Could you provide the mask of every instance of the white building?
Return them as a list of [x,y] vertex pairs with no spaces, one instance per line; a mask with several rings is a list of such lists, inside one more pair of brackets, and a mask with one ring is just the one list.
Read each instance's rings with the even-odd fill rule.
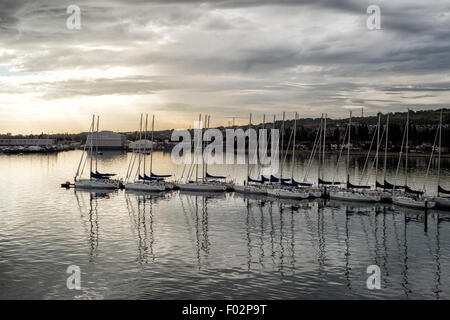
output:
[[124,148],[126,143],[126,136],[113,132],[109,131],[102,131],[98,133],[97,132],[89,133],[87,137],[86,146],[88,149],[91,145],[95,148],[99,147],[97,148],[100,150],[120,150]]
[[141,151],[151,151],[152,149],[152,145],[155,146],[156,144],[150,140],[142,139],[143,140],[139,140],[132,142],[130,142],[128,147],[134,151],[139,151],[137,150],[141,149]]

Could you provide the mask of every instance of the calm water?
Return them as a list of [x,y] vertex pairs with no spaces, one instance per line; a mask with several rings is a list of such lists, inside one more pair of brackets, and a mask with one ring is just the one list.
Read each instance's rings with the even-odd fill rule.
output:
[[[80,150],[50,155],[0,155],[0,299],[237,299],[345,299],[349,298],[450,299],[450,224],[445,213],[432,211],[429,217],[428,230],[424,231],[423,215],[417,212],[394,208],[388,205],[353,205],[319,200],[299,202],[240,196],[236,194],[204,195],[175,192],[153,196],[117,191],[109,193],[95,193],[63,189],[58,186],[66,180],[72,180],[80,155]],[[125,174],[128,154],[107,153],[99,159],[99,171]],[[428,159],[412,158],[410,162],[410,185],[420,189],[423,185]],[[374,263],[381,268],[382,289],[373,291],[366,288],[366,268]],[[175,172],[180,175],[183,167],[172,168],[169,154],[156,153],[154,161],[155,173]],[[246,173],[246,166],[212,166],[209,173],[230,175],[242,182]],[[81,269],[81,290],[67,290],[68,265],[78,265]],[[365,157],[353,157],[352,162],[352,179],[357,183]],[[450,187],[449,160],[443,160],[443,186]],[[307,155],[296,160],[296,177],[303,177]],[[425,181],[431,194],[435,188],[436,164],[432,165],[431,176]],[[395,176],[396,159],[389,159],[389,181]],[[338,176],[342,180],[346,172],[343,163]],[[333,168],[326,170],[326,179],[332,179]],[[330,167],[337,158],[331,157],[327,161]],[[317,178],[314,166],[310,178]],[[286,172],[290,172],[291,164],[286,164]]]

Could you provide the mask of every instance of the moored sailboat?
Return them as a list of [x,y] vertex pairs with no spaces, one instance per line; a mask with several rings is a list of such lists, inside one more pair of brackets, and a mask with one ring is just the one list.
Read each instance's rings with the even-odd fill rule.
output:
[[[99,155],[98,147],[99,143],[98,139],[99,135],[99,116],[97,116],[97,127],[95,130],[95,115],[93,115],[90,130],[78,167],[76,174],[74,178],[74,188],[91,189],[117,189],[122,187],[122,183],[120,180],[110,179],[116,174],[102,173],[98,172],[98,153]],[[90,164],[89,166],[90,172],[89,179],[80,179],[83,173],[86,162],[89,156],[90,160]],[[93,162],[94,156],[94,132],[96,132],[95,161],[95,166]],[[89,146],[88,150],[86,150],[88,143],[89,140]]]
[[330,199],[344,201],[367,202],[377,202],[381,199],[379,194],[375,191],[369,192],[362,192],[354,189],[366,189],[371,187],[369,186],[354,185],[350,183],[349,172],[350,153],[351,131],[351,123],[352,113],[350,110],[350,114],[348,128],[347,158],[347,188],[338,188],[330,190],[329,195],[330,195]]
[[437,189],[437,196],[435,200],[436,202],[436,207],[439,209],[446,210],[450,210],[450,190],[445,189],[440,185],[441,181],[441,160],[442,138],[442,115],[443,111],[441,110],[440,115],[439,134],[439,138],[438,161],[438,166]]
[[[194,161],[196,174],[195,180],[189,180],[189,176],[187,182],[178,184],[180,190],[188,191],[203,192],[223,192],[227,190],[227,186],[216,179],[214,180],[209,180],[206,176],[206,172],[205,161],[203,155],[203,135],[204,137],[203,129],[201,123],[201,113],[199,116],[199,128],[194,130],[200,130],[202,139],[200,144],[195,145],[195,154],[201,156],[202,162],[202,176],[199,180],[198,172],[199,166],[198,161]],[[209,117],[205,115],[205,128]]]
[[[393,194],[392,199],[392,203],[396,205],[410,207],[412,208],[425,209],[433,208],[436,205],[434,199],[430,199],[424,195],[424,191],[417,191],[412,189],[408,187],[408,162],[409,140],[409,108],[407,114],[406,126],[406,130],[405,159],[405,185],[404,183],[405,192],[401,194]],[[395,190],[395,188],[392,189]]]
[[[166,186],[162,183],[161,179],[156,178],[147,176],[146,171],[145,165],[146,161],[146,150],[142,150],[141,143],[139,143],[138,154],[134,153],[131,157],[127,172],[125,188],[127,190],[137,191],[144,192],[161,192],[166,190]],[[142,113],[140,118],[139,133],[139,140],[142,141],[143,121],[143,116]],[[134,172],[134,167],[137,156],[138,160],[138,165],[135,174],[134,181],[130,181]],[[147,133],[148,115],[146,115],[145,128],[145,136]],[[143,175],[141,175],[141,165],[143,162]],[[152,147],[153,145],[153,137],[152,139]],[[151,157],[153,156],[151,153]]]

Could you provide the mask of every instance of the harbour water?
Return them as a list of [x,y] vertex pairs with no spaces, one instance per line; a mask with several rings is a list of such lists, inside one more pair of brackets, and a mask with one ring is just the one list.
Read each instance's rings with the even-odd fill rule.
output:
[[[191,194],[178,191],[157,195],[142,195],[121,190],[112,192],[91,192],[60,188],[60,184],[73,178],[82,151],[70,151],[56,154],[0,155],[0,299],[419,299],[450,299],[450,227],[449,214],[432,210],[428,217],[428,230],[424,229],[423,212],[393,207],[388,204],[353,204],[312,200],[298,202],[259,197],[247,197],[236,194]],[[429,159],[411,157],[409,164],[409,185],[420,190],[425,182],[430,195],[436,188],[436,163],[432,165],[429,177],[425,179]],[[125,174],[130,154],[105,152],[99,159],[99,171]],[[245,165],[210,165],[210,173],[234,177],[241,184],[247,172]],[[153,159],[154,173],[175,173],[179,177],[183,168],[172,166],[169,153],[157,153]],[[369,276],[366,271],[369,265],[378,265],[381,271],[381,290],[368,290],[366,283]],[[66,283],[69,274],[65,272],[71,264],[81,269],[81,290],[68,290]],[[357,183],[365,160],[364,156],[351,158],[351,178]],[[296,180],[302,180],[308,156],[299,155],[294,168]],[[450,188],[450,160],[442,159],[442,186]],[[325,179],[332,180],[336,156],[326,158]],[[389,157],[387,179],[393,183],[398,159]],[[336,180],[345,180],[345,166],[342,162]],[[315,163],[310,174],[311,181],[317,178]],[[292,163],[290,159],[284,169],[289,176]],[[252,175],[257,178],[257,170],[253,167]],[[404,178],[401,170],[398,182]],[[368,183],[375,182],[372,174]]]

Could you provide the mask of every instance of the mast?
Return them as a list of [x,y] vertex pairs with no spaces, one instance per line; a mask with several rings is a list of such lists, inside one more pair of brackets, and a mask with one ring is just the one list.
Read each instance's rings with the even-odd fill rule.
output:
[[98,171],[98,152],[99,136],[99,116],[97,116],[97,128],[96,145],[96,153],[95,166],[96,174]]
[[[196,144],[196,148],[195,150],[197,154],[196,169],[196,184],[198,181],[198,150],[199,152],[198,147],[198,141]],[[200,113],[199,118],[198,124],[199,128],[196,130],[202,130],[201,125],[201,115]]]
[[[380,134],[380,113],[378,113],[377,133],[377,143],[376,160],[375,177],[376,178],[375,180],[377,183],[378,173],[378,159],[380,140],[379,142],[380,137],[379,132]],[[375,184],[375,190],[377,190],[378,189],[377,184],[376,182]]]
[[[250,167],[250,157],[249,159],[250,154],[248,151],[247,168],[247,172],[246,185],[248,186],[249,181]],[[250,113],[249,117],[249,121],[248,130],[249,130],[250,130],[252,120],[252,114]],[[249,133],[250,135],[250,131],[249,131]]]
[[387,161],[388,142],[388,138],[389,120],[389,114],[387,115],[386,126],[386,137],[385,144],[384,161],[384,179],[383,184],[385,184],[386,179]]
[[[263,131],[262,132],[266,131],[265,130],[266,115],[264,113],[263,116],[263,120],[262,127]],[[265,147],[266,153],[267,155],[267,143],[268,135],[264,135],[266,140],[265,143]],[[261,177],[262,175],[262,169],[260,165],[260,169],[259,171]],[[258,136],[258,142],[259,140],[259,134]],[[262,176],[261,179],[262,181]],[[261,154],[260,155],[261,157]]]
[[138,151],[139,155],[138,170],[138,176],[140,175],[141,171],[141,152],[142,134],[143,118],[143,114],[141,113],[140,119],[139,136],[139,140]]
[[[208,115],[207,118],[207,124],[205,121],[205,128],[209,129],[210,125],[210,115]],[[210,159],[206,159],[205,164],[205,177],[206,179],[206,175],[208,171],[207,172],[208,168],[208,160]],[[205,143],[206,145],[206,142]]]
[[90,152],[90,177],[91,179],[91,175],[93,166],[93,136],[95,128],[95,115],[93,114],[92,118],[92,122],[91,126],[92,130],[91,130]]
[[150,177],[152,174],[152,169],[153,155],[154,147],[153,149],[154,143],[154,115],[152,115],[152,126],[151,143],[151,148],[150,165]]
[[[321,153],[320,151],[322,148],[322,143],[323,125],[323,119],[324,115],[322,112],[320,120],[319,136],[318,139],[318,146],[317,146],[319,151],[318,152],[318,182],[321,177],[322,165]],[[314,146],[313,147],[314,149]]]
[[[322,155],[322,163],[323,169],[325,166],[324,160],[325,158],[325,152],[326,134],[326,125],[327,115],[326,113],[324,119],[323,136],[323,143],[322,150],[323,148]],[[322,170],[322,180],[324,175],[324,170]]]
[[296,133],[297,125],[296,127],[297,116],[297,112],[295,112],[294,122],[293,135],[294,135],[293,139],[292,154],[293,154],[292,159],[292,165],[291,180],[292,185],[294,181],[294,175],[295,157],[295,151],[296,137]]
[[[206,169],[205,165],[205,161],[203,152],[205,148],[204,133],[203,127],[202,129],[202,181],[205,182],[205,175],[206,177],[205,169]],[[208,115],[205,114],[204,127],[205,131],[206,131]]]
[[406,132],[405,157],[405,186],[407,186],[408,182],[408,160],[409,142],[409,110],[408,108],[407,115],[407,119]]
[[148,125],[148,114],[146,114],[145,123],[144,144],[145,142],[144,146],[143,159],[144,157],[143,165],[143,169],[145,175],[146,169],[146,143],[147,139]]
[[440,181],[440,168],[441,152],[442,134],[442,110],[441,108],[440,116],[439,133],[439,142],[438,159],[438,174],[437,178],[438,188],[438,194],[437,192],[438,198],[440,195],[439,191]]
[[[83,159],[86,152],[87,146],[87,139],[83,149],[83,152],[78,165],[75,177],[74,176],[74,180],[76,183],[78,177],[80,173],[80,170]],[[93,130],[92,123],[91,121],[91,126],[89,130],[90,133]],[[84,169],[84,164],[83,167]]]
[[347,155],[347,182],[349,182],[349,168],[350,154],[350,150],[351,132],[351,125],[352,111],[350,111],[349,122],[348,140]]
[[[284,135],[285,117],[285,112],[283,112],[282,121],[281,129],[282,133],[281,140],[281,153],[283,156],[284,146]],[[281,164],[280,177],[280,181],[282,181],[283,173],[283,169],[284,161],[282,158]]]

